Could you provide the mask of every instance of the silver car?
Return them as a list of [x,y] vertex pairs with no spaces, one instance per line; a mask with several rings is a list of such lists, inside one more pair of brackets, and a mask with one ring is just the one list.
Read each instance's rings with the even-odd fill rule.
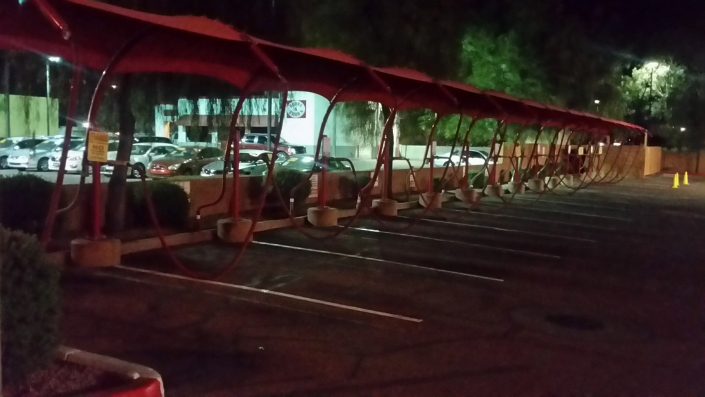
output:
[[[146,171],[146,166],[152,161],[166,156],[179,149],[179,146],[173,144],[159,143],[137,143],[133,144],[129,162],[133,165],[128,171],[130,177],[138,177],[139,173],[138,170]],[[114,169],[113,165],[109,164],[101,167],[101,173],[104,174],[111,175]],[[109,150],[108,155],[108,160],[115,160],[117,155],[117,145],[115,145],[113,150]]]
[[[53,142],[42,139],[27,139],[18,143],[10,150],[3,153],[4,163],[7,167],[20,169],[37,168],[38,160],[45,159],[46,161],[42,162],[43,170],[48,170],[48,153],[56,146]],[[36,151],[38,147],[40,151]]]
[[[67,156],[65,171],[69,173],[77,173],[81,171],[81,166],[85,149],[85,141],[72,141]],[[49,162],[49,171],[59,171],[61,151],[62,149],[59,145],[52,153]]]
[[10,151],[22,141],[27,140],[27,137],[9,137],[5,138],[0,138],[0,169],[4,169],[7,168],[7,158]]

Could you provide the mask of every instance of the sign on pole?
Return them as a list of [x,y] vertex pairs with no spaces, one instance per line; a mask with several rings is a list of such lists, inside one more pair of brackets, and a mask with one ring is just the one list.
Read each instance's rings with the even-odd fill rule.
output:
[[88,133],[88,153],[87,157],[89,162],[107,163],[108,157],[109,134],[106,132],[90,130]]

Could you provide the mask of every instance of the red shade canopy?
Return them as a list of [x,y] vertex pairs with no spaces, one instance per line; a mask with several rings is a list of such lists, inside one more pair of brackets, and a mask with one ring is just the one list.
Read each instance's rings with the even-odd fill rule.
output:
[[643,134],[646,129],[632,124],[518,99],[499,92],[484,92],[466,84],[446,81],[441,83],[418,71],[398,68],[372,68],[352,56],[333,50],[290,47],[251,37],[225,24],[202,17],[188,16],[164,16],[117,7],[92,0],[35,0],[25,5],[7,1],[0,10],[0,48],[27,51],[60,56],[73,63],[102,71],[116,55],[125,49],[123,56],[114,68],[114,73],[177,73],[207,76],[227,82],[241,89],[247,86],[254,90],[287,89],[310,91],[338,101],[375,101],[400,110],[430,109],[440,114],[462,113],[478,118],[490,118],[523,125],[543,125],[556,128],[569,127],[596,134],[608,133],[615,128]]

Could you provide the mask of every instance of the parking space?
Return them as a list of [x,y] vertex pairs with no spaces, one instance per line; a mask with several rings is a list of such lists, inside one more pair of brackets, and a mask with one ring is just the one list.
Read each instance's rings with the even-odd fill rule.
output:
[[[596,186],[570,195],[566,189],[555,194],[515,196],[509,205],[500,200],[485,198],[478,209],[471,210],[453,201],[436,211],[405,210],[395,219],[364,218],[335,239],[324,239],[338,229],[307,229],[322,239],[309,239],[293,228],[259,233],[236,267],[219,280],[197,280],[182,276],[162,251],[128,255],[120,268],[89,272],[73,272],[66,276],[64,332],[68,343],[150,365],[163,374],[169,395],[307,396],[390,395],[448,396],[491,395],[704,395],[702,374],[705,369],[705,302],[703,298],[705,251],[698,241],[705,224],[705,181],[691,180],[692,186],[674,191],[668,178],[657,177],[610,186]],[[174,249],[175,255],[186,265],[198,271],[217,272],[229,264],[240,248],[216,242]]]

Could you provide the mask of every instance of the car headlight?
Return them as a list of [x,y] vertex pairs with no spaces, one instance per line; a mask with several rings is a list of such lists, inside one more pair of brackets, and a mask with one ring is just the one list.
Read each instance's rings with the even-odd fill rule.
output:
[[168,166],[168,169],[172,171],[174,171],[178,169],[180,165],[179,164],[176,164]]

